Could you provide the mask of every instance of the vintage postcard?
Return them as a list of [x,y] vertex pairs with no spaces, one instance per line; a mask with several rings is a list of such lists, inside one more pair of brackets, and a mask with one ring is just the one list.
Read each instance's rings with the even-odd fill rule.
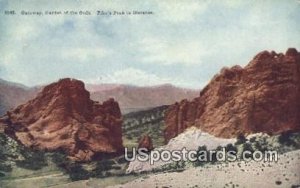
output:
[[0,188],[25,188],[40,187],[63,188],[202,188],[206,187],[215,188],[231,187],[300,188],[300,0],[294,0],[85,0],[0,0]]

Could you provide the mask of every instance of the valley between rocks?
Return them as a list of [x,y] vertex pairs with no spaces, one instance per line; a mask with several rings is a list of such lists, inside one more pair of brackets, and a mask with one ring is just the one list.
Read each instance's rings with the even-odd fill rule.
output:
[[[117,101],[110,99],[102,103],[91,100],[90,93],[86,90],[83,82],[74,79],[66,78],[45,87],[35,98],[7,113],[0,120],[0,187],[105,187],[109,186],[118,187],[256,187],[300,187],[300,135],[299,131],[300,53],[292,47],[285,54],[265,51],[259,53],[245,68],[235,67],[222,69],[201,92],[199,96],[191,101],[183,100],[170,106],[162,106],[122,115]],[[122,154],[124,147],[132,148],[139,146],[138,139],[145,137],[156,148],[175,150],[185,147],[191,150],[196,150],[200,148],[215,149],[222,146],[235,149],[239,152],[247,150],[277,150],[280,154],[279,161],[270,163],[258,162],[211,162],[199,163],[188,161],[181,161],[177,163],[160,163],[153,167],[137,161],[127,162]]]

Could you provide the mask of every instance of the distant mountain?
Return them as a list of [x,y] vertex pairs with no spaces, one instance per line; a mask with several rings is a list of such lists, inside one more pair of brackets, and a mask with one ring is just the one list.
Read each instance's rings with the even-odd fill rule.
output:
[[[184,99],[190,99],[194,98],[198,96],[199,92],[198,90],[186,89],[173,86],[169,84],[160,85],[156,86],[145,87],[141,87],[129,85],[115,84],[86,84],[86,88],[91,94],[91,99],[96,101],[103,102],[110,98],[114,98],[115,100],[119,102],[120,107],[123,114],[136,111],[144,110],[159,106],[172,104],[177,101]],[[42,86],[34,87],[32,88],[18,83],[10,82],[0,79],[0,116],[4,114],[9,110],[35,97],[38,91],[44,87]]]
[[15,107],[20,104],[24,103],[30,99],[34,98],[39,89],[38,87],[31,88],[18,83],[10,82],[0,79],[0,116],[4,114],[10,109]]
[[166,84],[157,86],[143,87],[133,86],[129,85],[105,84],[103,85],[93,85],[95,86],[88,85],[87,88],[91,93],[91,99],[101,102],[109,98],[113,98],[119,102],[120,107],[123,114],[131,112],[143,110],[159,106],[172,104],[177,101],[179,101],[185,98],[191,99],[199,95],[199,90],[186,89],[173,86],[174,85]]
[[102,84],[87,84],[85,85],[86,89],[90,92],[97,92],[111,90],[117,88],[121,86],[121,84],[114,84],[104,83]]

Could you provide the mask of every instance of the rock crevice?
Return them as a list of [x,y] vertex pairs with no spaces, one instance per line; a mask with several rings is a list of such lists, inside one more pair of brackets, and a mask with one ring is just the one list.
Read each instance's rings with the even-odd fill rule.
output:
[[200,96],[191,101],[184,100],[180,102],[170,106],[166,113],[165,118],[166,125],[165,136],[166,141],[174,137],[190,126],[197,126],[202,130],[219,137],[229,138],[242,134],[249,134],[259,132],[274,134],[290,130],[300,130],[300,54],[296,49],[291,48],[284,54],[280,53],[264,51],[255,56],[253,60],[245,67],[235,66],[231,68],[223,68],[220,73],[213,77],[209,84],[200,92]]
[[4,125],[4,128],[7,133],[13,136],[25,146],[37,149],[51,151],[63,150],[72,159],[80,161],[86,161],[91,160],[95,157],[104,154],[115,154],[123,151],[122,138],[122,131],[121,129],[122,121],[120,109],[118,103],[112,99],[110,99],[102,104],[91,100],[89,92],[85,89],[83,81],[67,78],[58,81],[47,86],[33,99],[9,112],[5,116],[0,119],[0,124]]

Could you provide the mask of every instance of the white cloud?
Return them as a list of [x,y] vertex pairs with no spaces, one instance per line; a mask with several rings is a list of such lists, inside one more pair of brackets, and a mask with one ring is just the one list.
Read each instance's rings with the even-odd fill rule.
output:
[[77,60],[81,62],[86,62],[90,60],[102,58],[110,54],[109,50],[104,48],[99,48],[77,48],[65,49],[63,55],[62,55],[64,59],[69,60]]
[[244,4],[242,3],[246,3],[242,0],[228,0],[220,2],[222,3],[226,6],[230,8],[237,8],[242,5]]
[[[231,0],[222,1],[176,0],[156,0],[150,1],[128,0],[97,0],[68,0],[64,1],[54,0],[48,3],[42,3],[37,0],[9,0],[6,7],[0,7],[0,9],[37,11],[56,10],[91,10],[94,14],[96,10],[148,10],[153,11],[154,15],[129,17],[123,16],[106,17],[102,16],[26,16],[0,16],[1,32],[0,60],[1,78],[32,85],[57,79],[63,76],[83,77],[87,75],[92,78],[98,75],[106,75],[98,79],[91,79],[91,81],[130,83],[144,85],[152,85],[169,82],[178,85],[192,85],[199,86],[198,81],[202,83],[210,78],[212,72],[217,71],[223,65],[245,63],[259,51],[265,49],[282,51],[291,46],[299,47],[298,33],[296,29],[299,25],[296,19],[299,15],[297,1],[289,3],[282,1],[265,1],[261,7],[261,2],[256,0],[250,2]],[[148,72],[149,65],[154,72]],[[180,77],[184,80],[171,79]],[[129,67],[138,67],[141,69],[134,69]],[[165,67],[169,69],[158,70]],[[174,72],[169,70],[174,67]]]
[[84,80],[88,83],[96,84],[103,83],[113,83],[128,84],[132,84],[142,86],[150,86],[164,84],[169,83],[173,83],[177,85],[184,85],[185,81],[171,78],[157,76],[156,74],[146,72],[142,70],[133,68],[125,68],[127,69],[115,71],[111,74],[108,74],[97,78],[87,79],[82,79]]
[[174,23],[189,22],[194,21],[197,16],[198,15],[206,10],[207,4],[207,2],[203,1],[192,0],[182,1],[175,1],[177,2],[171,1],[165,1],[157,0],[156,2],[158,6],[159,10],[158,9],[158,14],[160,14],[161,18],[169,22]]
[[192,40],[167,40],[156,38],[145,38],[140,41],[138,45],[141,46],[140,50],[143,55],[141,58],[143,63],[156,63],[168,65],[173,64],[183,64],[187,65],[200,64],[202,57],[209,53],[208,49],[205,49],[196,39]]

